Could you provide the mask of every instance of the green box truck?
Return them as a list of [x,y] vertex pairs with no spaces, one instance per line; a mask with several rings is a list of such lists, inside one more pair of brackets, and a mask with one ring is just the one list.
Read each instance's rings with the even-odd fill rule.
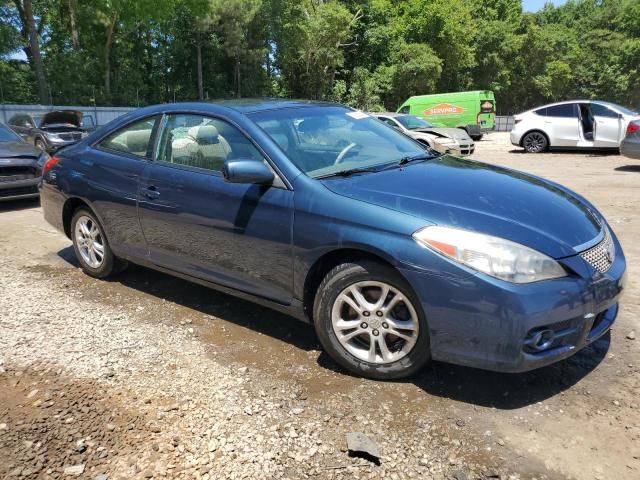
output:
[[479,91],[472,91],[413,96],[404,102],[398,110],[398,113],[404,113],[413,115],[423,118],[437,127],[455,127],[464,129],[475,140],[480,140],[483,131],[492,130],[495,126],[495,98],[493,92],[484,90]]

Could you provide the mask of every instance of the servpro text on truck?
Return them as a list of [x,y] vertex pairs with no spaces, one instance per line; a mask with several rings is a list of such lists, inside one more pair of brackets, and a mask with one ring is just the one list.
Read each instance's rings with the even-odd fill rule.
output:
[[464,129],[475,140],[479,140],[482,136],[482,131],[491,130],[495,125],[495,98],[492,91],[472,91],[413,96],[404,102],[397,112],[420,116],[437,127],[456,127]]

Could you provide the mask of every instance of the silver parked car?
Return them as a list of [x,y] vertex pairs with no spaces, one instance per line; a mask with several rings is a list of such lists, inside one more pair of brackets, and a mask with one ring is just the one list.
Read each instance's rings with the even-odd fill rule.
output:
[[633,121],[627,126],[626,135],[621,144],[620,149],[621,154],[627,157],[640,160],[640,121]]
[[413,115],[388,112],[381,113],[370,113],[375,117],[411,137],[426,144],[433,149],[440,153],[452,153],[458,155],[464,156],[473,154],[475,147],[474,141],[470,137],[467,132],[459,128],[435,127],[425,120],[419,117]]
[[629,123],[640,119],[639,113],[618,105],[601,101],[579,100],[556,103],[542,106],[514,116],[515,123],[510,138],[512,144],[523,148],[529,153],[539,153],[555,147],[568,148],[619,149]]

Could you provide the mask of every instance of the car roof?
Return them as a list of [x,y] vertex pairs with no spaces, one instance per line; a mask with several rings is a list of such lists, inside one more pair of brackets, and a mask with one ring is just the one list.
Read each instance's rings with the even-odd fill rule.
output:
[[215,109],[230,109],[242,114],[248,114],[262,111],[277,110],[288,108],[305,108],[323,106],[342,106],[342,105],[330,102],[306,100],[295,100],[268,98],[245,98],[242,99],[188,102],[164,104],[157,105],[147,108],[155,110],[179,110],[183,109],[208,110],[212,107]]
[[561,105],[579,103],[592,103],[604,105],[614,107],[614,108],[618,106],[614,104],[606,101],[597,100],[579,99],[569,100],[558,102],[542,105],[531,109],[530,112],[538,109],[543,108]]

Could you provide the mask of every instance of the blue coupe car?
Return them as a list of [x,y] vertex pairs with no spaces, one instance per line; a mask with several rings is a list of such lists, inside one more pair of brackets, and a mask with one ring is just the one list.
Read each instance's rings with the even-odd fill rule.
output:
[[325,350],[348,371],[375,379],[392,379],[411,375],[432,359],[500,371],[519,372],[543,366],[572,355],[607,332],[615,320],[625,277],[625,258],[615,234],[600,213],[587,200],[557,184],[516,171],[436,153],[364,113],[335,104],[303,101],[248,100],[231,102],[158,105],[130,112],[53,157],[44,165],[41,198],[45,218],[70,238],[84,272],[99,279],[122,270],[129,261],[209,286],[270,307],[312,323]]

